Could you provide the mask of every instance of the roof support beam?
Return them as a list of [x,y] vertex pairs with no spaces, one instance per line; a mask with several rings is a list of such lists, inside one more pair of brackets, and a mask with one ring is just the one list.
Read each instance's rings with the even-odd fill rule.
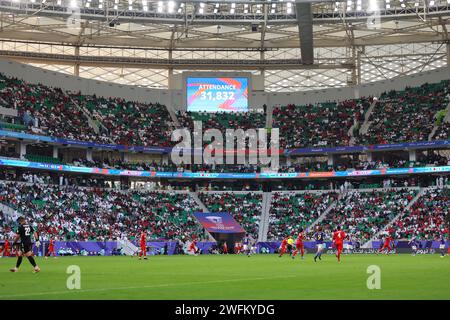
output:
[[311,7],[311,3],[297,3],[296,5],[297,21],[299,30],[301,57],[303,64],[314,64],[313,35],[313,17]]

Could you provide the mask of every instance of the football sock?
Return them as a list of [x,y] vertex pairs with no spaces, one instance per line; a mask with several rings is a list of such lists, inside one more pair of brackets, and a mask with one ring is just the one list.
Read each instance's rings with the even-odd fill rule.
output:
[[22,262],[22,256],[20,256],[17,258],[16,267],[17,268],[19,268]]
[[27,257],[30,262],[34,268],[35,266],[36,268],[36,263],[34,259],[34,257],[30,256]]

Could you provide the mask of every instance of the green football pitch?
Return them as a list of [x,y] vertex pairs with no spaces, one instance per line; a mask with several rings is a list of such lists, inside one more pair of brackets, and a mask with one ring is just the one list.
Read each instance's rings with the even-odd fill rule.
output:
[[[15,258],[0,258],[0,300],[9,299],[450,299],[450,256],[442,258],[437,255],[419,255],[414,257],[406,255],[348,255],[343,257],[343,262],[339,265],[334,256],[324,255],[322,261],[314,263],[312,255],[307,255],[304,260],[298,259],[292,260],[288,255],[278,259],[277,255],[237,256],[164,256],[150,257],[147,261],[129,257],[63,257],[45,260],[41,258],[36,258],[42,271],[34,275],[28,260],[24,259],[19,273],[10,273],[9,268],[14,266]],[[368,266],[379,266],[381,288],[369,290],[367,286],[367,279],[372,275],[367,272]],[[74,283],[66,269],[72,265],[79,266],[81,289],[67,289],[67,282]]]

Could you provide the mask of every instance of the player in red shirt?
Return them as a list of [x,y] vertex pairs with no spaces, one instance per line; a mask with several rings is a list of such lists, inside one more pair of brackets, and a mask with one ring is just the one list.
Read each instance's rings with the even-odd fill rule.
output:
[[283,257],[282,256],[286,251],[287,244],[288,238],[289,237],[285,237],[282,242],[281,244],[280,253],[279,257]]
[[391,243],[393,240],[392,236],[389,233],[385,238],[385,240],[383,246],[379,249],[378,253],[382,253],[385,250],[387,250],[386,254],[389,254],[392,249],[391,244]]
[[140,248],[139,259],[140,261],[143,255],[144,257],[144,259],[147,260],[147,250],[146,235],[144,231],[142,231],[140,237]]
[[340,226],[338,226],[336,231],[334,232],[333,237],[333,243],[337,251],[337,253],[336,255],[339,263],[341,262],[340,258],[343,248],[344,239],[347,237],[346,233],[343,231],[342,231]]
[[3,252],[2,256],[5,257],[9,257],[11,254],[10,248],[10,244],[8,240],[9,239],[5,239],[3,248]]
[[50,239],[48,250],[45,257],[46,259],[51,255],[56,258],[56,256],[54,248],[54,240],[52,239]]
[[242,251],[242,244],[240,242],[236,242],[235,245],[235,254],[240,254]]
[[295,258],[295,257],[298,253],[300,250],[301,256],[301,258],[304,259],[304,248],[303,239],[304,237],[303,232],[303,228],[300,228],[300,231],[297,238],[296,245],[296,250],[293,252],[292,257],[294,260]]
[[191,243],[189,247],[188,252],[193,251],[195,255],[196,254],[198,253],[198,249],[196,245],[196,240],[194,239]]
[[225,241],[223,244],[223,252],[224,254],[228,254],[228,249],[227,244]]

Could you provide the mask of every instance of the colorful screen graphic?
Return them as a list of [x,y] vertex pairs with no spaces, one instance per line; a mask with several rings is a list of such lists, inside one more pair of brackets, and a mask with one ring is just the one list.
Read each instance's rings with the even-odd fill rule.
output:
[[244,112],[248,111],[248,78],[197,78],[188,77],[186,85],[187,103],[187,110],[195,112]]
[[207,213],[199,212],[195,212],[194,215],[197,219],[203,226],[206,229],[210,232],[217,233],[244,233],[245,231],[233,217],[229,213],[221,212]]

